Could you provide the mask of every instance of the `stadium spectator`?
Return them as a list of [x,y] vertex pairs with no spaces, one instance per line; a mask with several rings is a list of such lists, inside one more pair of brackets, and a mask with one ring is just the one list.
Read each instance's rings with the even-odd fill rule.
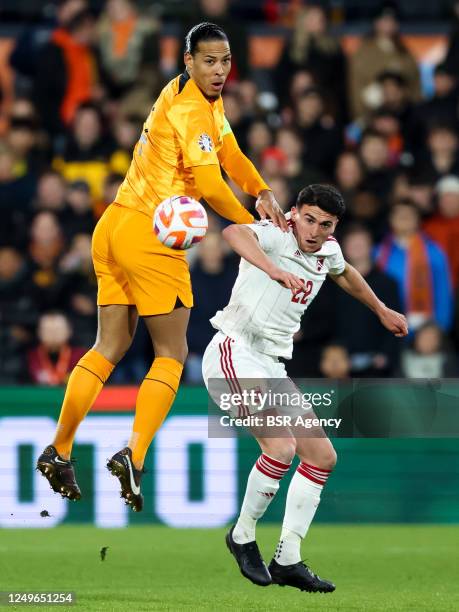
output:
[[335,343],[327,345],[323,348],[320,359],[320,372],[323,377],[338,380],[345,380],[350,378],[351,366],[351,361],[346,347],[340,344]]
[[442,177],[451,174],[459,174],[459,147],[458,132],[453,125],[446,123],[436,123],[429,126],[427,133],[427,150],[418,150],[418,155],[415,155],[416,162],[415,167],[417,173],[428,177],[431,182],[435,183]]
[[146,117],[162,85],[162,78],[160,70],[159,23],[150,16],[140,14],[133,0],[108,0],[99,22],[97,43],[102,84],[111,102],[116,102],[121,113],[128,114],[134,112]]
[[283,170],[283,175],[288,181],[290,189],[294,193],[298,193],[305,185],[316,182],[320,174],[317,170],[302,163],[304,145],[301,137],[298,131],[293,127],[289,127],[285,126],[278,129],[275,136],[275,142],[277,147],[286,155],[286,159]]
[[115,201],[117,192],[124,179],[122,175],[115,173],[109,173],[104,180],[102,197],[95,202],[93,209],[95,220],[99,219],[108,206]]
[[111,156],[114,150],[114,144],[111,138],[103,133],[102,115],[97,106],[88,103],[80,106],[76,112],[71,131],[68,135],[63,153],[53,160],[53,167],[62,174],[67,181],[84,180],[89,184],[92,196],[96,198],[100,197],[105,176],[110,172],[111,168],[110,164]]
[[421,326],[416,332],[413,339],[412,347],[404,350],[401,356],[401,371],[403,376],[407,378],[421,378],[434,379],[452,377],[457,377],[459,373],[459,369],[457,361],[454,355],[447,347],[446,337],[439,326],[435,322],[428,321]]
[[15,156],[10,146],[5,142],[0,141],[0,211],[2,215],[2,221],[0,225],[0,244],[6,244],[23,246],[26,239],[26,219],[30,208],[30,204],[36,187],[35,176],[24,174],[24,165]]
[[189,353],[185,370],[187,382],[194,384],[202,384],[202,357],[207,346],[215,331],[210,325],[209,320],[216,312],[224,307],[228,302],[237,273],[237,267],[233,258],[228,257],[227,250],[220,233],[209,231],[205,238],[197,248],[197,258],[191,270],[191,279],[196,298],[196,304],[191,311],[189,328],[187,337]]
[[73,333],[70,324],[65,314],[55,311],[51,311],[41,315],[38,323],[37,334],[38,344],[29,350],[27,355],[29,376],[31,381],[37,384],[52,386],[65,384],[72,369],[84,354],[85,349],[71,345],[70,340]]
[[380,7],[375,15],[373,23],[373,30],[363,41],[350,60],[349,86],[351,111],[354,118],[361,117],[382,104],[383,98],[381,86],[377,80],[378,76],[385,71],[397,72],[405,79],[411,100],[416,101],[420,96],[420,82],[418,65],[402,41],[399,32],[399,22],[396,6],[391,2],[385,2]]
[[67,205],[61,212],[59,216],[60,224],[67,243],[70,244],[71,240],[78,234],[87,234],[91,235],[95,226],[95,219],[93,210],[93,206],[88,184],[85,181],[79,180],[70,184],[68,188],[66,197]]
[[[356,376],[391,376],[397,370],[400,346],[396,338],[381,326],[376,316],[360,303],[334,285],[335,323],[334,333],[336,338],[349,352],[352,374]],[[389,276],[375,267],[372,260],[373,243],[370,232],[362,226],[352,225],[346,231],[341,241],[344,257],[363,277],[376,294],[388,307],[400,312],[401,307],[397,283]]]
[[45,46],[39,55],[34,85],[34,98],[44,126],[51,136],[55,136],[63,132],[65,126],[70,125],[75,115],[77,109],[82,103],[89,102],[92,98],[97,82],[94,69],[95,59],[91,46],[94,41],[95,31],[94,19],[88,10],[82,10],[76,14],[66,23],[65,27],[60,27],[53,32],[50,42]]
[[233,81],[239,81],[247,78],[249,74],[249,57],[248,34],[244,21],[240,19],[234,11],[229,0],[198,0],[197,6],[190,16],[190,20],[185,22],[183,30],[183,36],[195,25],[200,22],[210,22],[220,26],[227,34],[230,41],[231,39],[232,64],[230,73],[228,77],[228,85]]
[[36,214],[30,226],[30,240],[28,249],[31,271],[31,278],[29,288],[30,294],[38,311],[42,312],[51,309],[64,309],[67,302],[68,286],[64,278],[58,271],[58,261],[64,251],[65,244],[62,231],[56,214],[49,211],[41,211]]
[[424,223],[423,228],[426,234],[433,240],[442,247],[448,258],[451,270],[453,287],[457,289],[459,285],[459,178],[456,176],[446,176],[439,181],[436,187],[437,201],[437,209],[435,214]]
[[288,181],[282,177],[277,177],[270,180],[271,187],[276,195],[277,200],[283,211],[286,212],[289,210],[294,203],[293,194],[293,190],[290,186]]
[[394,203],[390,212],[389,222],[391,231],[376,250],[376,262],[378,267],[396,280],[399,288],[400,297],[411,331],[415,330],[428,320],[434,320],[445,332],[450,329],[452,321],[452,308],[453,300],[448,259],[442,248],[422,234],[420,230],[420,214],[413,202],[402,200]]
[[271,145],[273,139],[271,131],[265,121],[260,119],[253,122],[247,132],[247,155],[256,166],[261,162],[261,158],[263,151]]
[[46,210],[60,213],[59,212],[63,210],[66,204],[66,183],[61,174],[55,170],[49,169],[42,174],[38,180],[36,193],[33,202],[33,208],[36,210]]
[[346,83],[347,71],[346,60],[339,41],[328,32],[327,14],[323,6],[318,3],[310,3],[297,14],[292,35],[285,45],[276,73],[277,94],[282,105],[287,102],[285,94],[285,82],[291,81],[296,72],[302,70],[310,71],[315,83],[323,93],[325,111],[340,122],[344,122],[347,116],[346,101]]
[[26,348],[32,337],[32,331],[36,318],[36,312],[35,305],[28,289],[29,270],[24,256],[17,250],[11,247],[5,246],[0,248],[0,319],[2,323],[0,327],[0,384],[19,384],[25,382],[26,378],[25,374],[26,370],[25,358]]
[[353,200],[361,186],[364,178],[364,172],[362,163],[357,153],[350,151],[343,151],[338,157],[336,162],[334,182],[342,194],[346,203],[347,208],[344,221],[346,222],[350,216],[350,211],[353,207]]
[[365,173],[365,177],[363,183],[362,188],[370,192],[385,202],[387,199],[395,177],[394,170],[390,166],[389,148],[387,138],[378,132],[372,130],[368,130],[363,134],[359,149],[361,158]]
[[332,177],[336,159],[343,146],[342,135],[331,116],[325,114],[323,99],[320,91],[316,88],[312,88],[303,92],[297,99],[295,113],[295,122],[299,129],[304,145],[303,161],[319,171],[326,177]]

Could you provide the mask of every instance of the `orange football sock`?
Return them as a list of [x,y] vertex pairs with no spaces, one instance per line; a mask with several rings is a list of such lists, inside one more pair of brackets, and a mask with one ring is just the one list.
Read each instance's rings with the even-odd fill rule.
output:
[[88,412],[115,366],[102,355],[94,350],[90,350],[81,358],[73,370],[69,378],[53,444],[60,455],[65,458],[69,458],[77,428]]
[[155,434],[160,427],[171,407],[177,391],[184,365],[172,358],[158,357],[154,361],[150,369],[140,387],[136,403],[136,410],[132,434],[129,443],[132,453],[133,463],[137,469],[141,469],[147,451]]

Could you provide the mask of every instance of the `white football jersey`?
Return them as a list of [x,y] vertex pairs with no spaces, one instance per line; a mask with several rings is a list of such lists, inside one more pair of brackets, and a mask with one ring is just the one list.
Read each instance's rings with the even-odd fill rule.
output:
[[299,330],[301,317],[319,291],[328,273],[337,275],[345,270],[345,262],[339,245],[335,238],[331,237],[322,245],[321,249],[313,253],[306,253],[300,250],[298,243],[292,231],[284,232],[269,221],[261,221],[247,226],[256,233],[261,247],[279,268],[292,273],[304,280],[305,290],[298,291],[293,296],[291,290],[283,287],[254,265],[241,258],[238,275],[228,305],[217,313],[210,321],[213,327],[226,335],[252,346],[258,351],[270,355],[291,359],[293,348],[293,334]]

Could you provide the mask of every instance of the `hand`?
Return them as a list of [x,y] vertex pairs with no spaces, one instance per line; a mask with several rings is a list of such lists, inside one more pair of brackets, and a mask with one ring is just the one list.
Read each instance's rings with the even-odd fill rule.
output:
[[403,314],[399,313],[384,306],[382,310],[378,315],[381,323],[384,327],[390,331],[397,337],[405,337],[408,333],[408,326],[406,318]]
[[299,290],[304,290],[304,282],[300,278],[293,274],[279,268],[275,267],[268,274],[271,279],[276,281],[284,287],[290,289],[293,295]]
[[272,191],[268,190],[262,190],[259,194],[255,204],[255,207],[261,219],[270,218],[275,226],[279,227],[286,232],[290,230],[284,215]]

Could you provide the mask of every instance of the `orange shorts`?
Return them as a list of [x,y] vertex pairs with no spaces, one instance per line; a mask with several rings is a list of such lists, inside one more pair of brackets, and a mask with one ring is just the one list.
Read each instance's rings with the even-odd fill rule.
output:
[[193,299],[189,269],[184,251],[174,250],[163,245],[156,237],[153,230],[152,218],[145,213],[114,203],[107,208],[95,228],[92,241],[92,256],[98,283],[98,297],[97,302],[100,306],[117,304],[136,305],[139,315],[144,316],[169,313],[174,309],[178,297],[185,307],[192,307]]

